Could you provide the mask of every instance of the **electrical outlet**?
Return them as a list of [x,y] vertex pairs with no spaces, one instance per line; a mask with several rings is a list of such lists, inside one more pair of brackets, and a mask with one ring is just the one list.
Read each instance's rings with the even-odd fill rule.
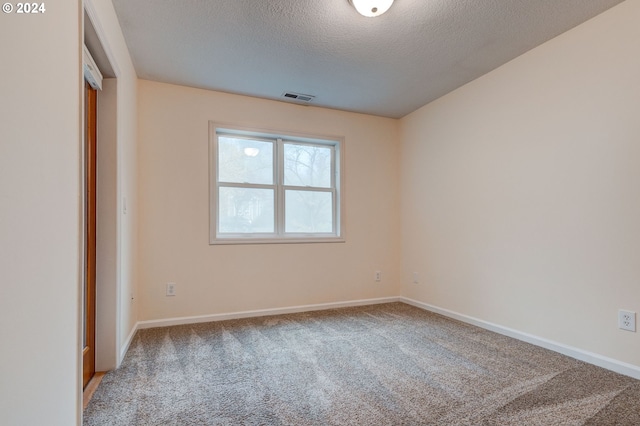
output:
[[381,280],[381,271],[375,271],[374,274],[374,279],[376,282],[380,282]]
[[176,284],[174,283],[167,283],[166,288],[166,296],[175,296],[176,294]]
[[618,317],[618,326],[620,329],[635,332],[636,330],[636,313],[631,311],[619,310]]
[[417,272],[413,272],[412,275],[413,279],[413,283],[416,284],[420,283],[419,282],[419,274]]

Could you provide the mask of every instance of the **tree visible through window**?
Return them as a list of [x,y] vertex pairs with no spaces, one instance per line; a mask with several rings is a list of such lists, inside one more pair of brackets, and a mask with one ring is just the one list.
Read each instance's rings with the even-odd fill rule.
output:
[[342,241],[340,185],[341,144],[339,140],[329,140],[313,137],[296,137],[217,127],[211,123],[210,149],[211,153],[211,243],[255,242]]

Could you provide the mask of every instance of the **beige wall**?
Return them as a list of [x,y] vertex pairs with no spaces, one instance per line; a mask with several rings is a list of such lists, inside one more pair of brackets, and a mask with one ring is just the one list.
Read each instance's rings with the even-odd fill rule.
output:
[[[616,330],[617,308],[640,311],[640,220],[640,144],[640,96],[639,1],[630,0],[399,121],[376,117],[294,105],[137,80],[110,0],[86,0],[93,8],[117,67],[115,196],[117,261],[115,290],[117,350],[124,348],[136,321],[392,296],[402,294],[440,307],[640,366],[640,334]],[[3,424],[71,425],[79,421],[80,181],[80,2],[68,0],[42,14],[18,20],[15,14],[0,14],[1,92],[0,111],[0,267],[3,276],[0,291],[0,410]],[[347,243],[335,244],[209,246],[208,241],[207,120],[260,128],[345,136],[346,143]],[[177,297],[164,297],[164,287],[167,281],[177,282]],[[383,283],[373,283],[373,270],[383,270]],[[420,284],[411,284],[411,271],[420,273]]]
[[[138,151],[137,136],[137,77],[132,65],[118,77],[118,126],[117,130],[118,138],[118,201],[117,210],[119,215],[118,232],[118,254],[119,292],[118,296],[119,308],[119,362],[123,356],[130,338],[138,319],[139,304],[137,291],[138,281],[137,271],[138,247],[138,186],[137,155]],[[128,54],[123,54],[123,60],[129,58]],[[124,204],[126,199],[126,211]]]
[[[445,309],[640,366],[640,334],[617,330],[617,312],[620,307],[640,312],[640,27],[640,2],[629,0],[588,22],[531,51],[483,77],[410,114],[401,121],[402,243],[402,295]],[[413,270],[420,274],[420,284],[411,284]]]
[[38,15],[0,14],[0,313],[0,423],[10,426],[27,425],[67,426],[77,424],[80,414],[80,327],[80,153],[80,92],[81,86],[80,1],[46,3],[46,13]]
[[117,78],[103,79],[102,89],[99,93],[97,108],[98,113],[97,128],[97,235],[96,257],[96,371],[111,371],[118,363],[118,305],[117,301],[118,289],[118,221],[119,215],[118,208],[117,137]]
[[[394,296],[398,294],[399,222],[397,120],[258,99],[146,81],[139,81],[140,265],[141,320],[151,320]],[[324,135],[344,136],[346,157],[346,243],[212,246],[208,244],[209,226],[208,163],[208,120],[243,126]],[[165,297],[166,282],[177,282],[177,297]],[[383,280],[379,284],[373,281],[374,269],[383,271]]]

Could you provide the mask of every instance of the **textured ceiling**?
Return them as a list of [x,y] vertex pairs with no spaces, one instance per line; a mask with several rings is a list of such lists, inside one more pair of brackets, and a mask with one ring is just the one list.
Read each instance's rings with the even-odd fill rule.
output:
[[621,2],[621,0],[397,0],[388,12],[377,18],[364,18],[345,0],[113,0],[138,76],[145,79],[280,100],[285,90],[316,96],[313,105],[399,118]]

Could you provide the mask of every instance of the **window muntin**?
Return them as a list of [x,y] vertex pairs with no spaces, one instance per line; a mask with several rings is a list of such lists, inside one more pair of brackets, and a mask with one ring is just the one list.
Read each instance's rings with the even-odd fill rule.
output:
[[301,136],[284,135],[225,127],[221,128],[211,122],[210,129],[211,204],[211,235],[210,240],[211,244],[282,242],[325,242],[344,241],[342,226],[340,187],[341,181],[341,140]]

